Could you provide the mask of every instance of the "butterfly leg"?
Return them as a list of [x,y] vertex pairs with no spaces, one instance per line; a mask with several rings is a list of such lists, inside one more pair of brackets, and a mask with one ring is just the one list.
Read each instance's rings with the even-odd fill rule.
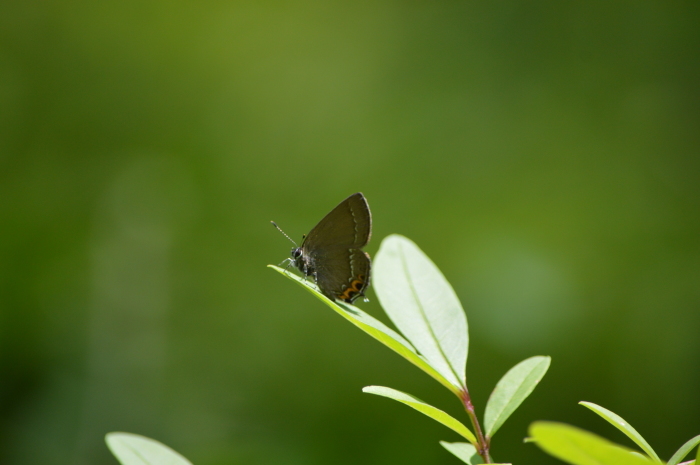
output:
[[282,261],[278,266],[278,267],[282,267],[282,265],[286,264],[286,267],[285,265],[284,270],[286,273],[289,267],[293,262],[294,261],[290,258],[288,258]]

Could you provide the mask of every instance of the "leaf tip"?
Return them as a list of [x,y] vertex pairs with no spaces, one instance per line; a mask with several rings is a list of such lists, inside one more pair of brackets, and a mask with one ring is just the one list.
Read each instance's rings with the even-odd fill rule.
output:
[[106,433],[104,438],[106,443],[109,445],[112,442],[121,438],[125,436],[131,436],[134,434],[122,432],[117,431],[115,432],[110,432]]
[[392,238],[390,239],[408,240],[409,239],[405,236],[400,234],[394,233],[387,235],[384,240],[388,239]]

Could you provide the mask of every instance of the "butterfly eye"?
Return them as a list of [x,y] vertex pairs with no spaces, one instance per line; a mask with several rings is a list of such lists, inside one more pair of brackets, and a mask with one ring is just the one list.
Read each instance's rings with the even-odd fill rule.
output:
[[301,248],[294,248],[296,249],[292,249],[292,255],[295,259],[300,257],[302,253]]

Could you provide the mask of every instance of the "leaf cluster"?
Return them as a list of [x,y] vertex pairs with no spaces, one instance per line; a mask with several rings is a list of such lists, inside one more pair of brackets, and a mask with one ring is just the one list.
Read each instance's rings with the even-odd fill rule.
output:
[[[663,462],[645,439],[627,422],[621,417],[613,412],[593,403],[587,402],[578,403],[587,407],[623,433],[641,449],[643,453],[611,442],[595,434],[566,424],[553,422],[535,422],[529,427],[530,441],[535,442],[547,453],[567,463],[574,465],[656,465],[660,464],[677,465],[700,443],[700,435],[694,437],[681,446],[667,462]],[[696,459],[683,463],[683,465],[692,465],[700,461],[700,447]]]
[[466,378],[469,339],[467,318],[460,301],[450,284],[434,263],[411,240],[399,235],[391,235],[384,239],[375,258],[373,283],[381,305],[401,335],[353,305],[330,300],[323,295],[314,284],[278,267],[271,267],[304,287],[336,312],[428,374],[455,395],[465,410],[472,428],[442,410],[410,394],[385,386],[367,386],[362,391],[392,399],[418,411],[449,428],[469,442],[463,443],[440,442],[445,448],[467,463],[493,463],[490,450],[491,439],[504,423],[531,393],[545,374],[551,362],[549,357],[537,356],[526,359],[508,371],[496,385],[487,403],[482,427],[469,394]]
[[[466,372],[469,340],[467,318],[456,293],[437,267],[413,242],[403,236],[391,235],[383,241],[374,263],[374,286],[380,302],[398,332],[353,305],[327,299],[313,283],[276,266],[269,266],[306,289],[345,319],[419,368],[455,395],[463,407],[470,422],[471,428],[442,410],[410,394],[385,386],[366,386],[363,392],[391,399],[415,409],[460,435],[466,442],[439,442],[443,447],[468,465],[492,464],[491,439],[505,422],[532,392],[549,368],[552,359],[546,356],[530,357],[511,368],[497,383],[487,402],[482,422],[478,418],[467,387]],[[581,403],[627,435],[643,452],[636,451],[609,441],[594,434],[566,424],[550,422],[534,422],[529,429],[530,436],[526,441],[535,443],[545,452],[571,465],[645,465],[664,464],[648,443],[636,430],[617,414],[593,403]],[[151,439],[127,433],[109,433],[106,438],[109,448],[123,465],[191,465],[189,461],[168,447]],[[680,463],[700,442],[700,434],[687,442],[668,460],[667,465],[690,465],[700,461],[700,449],[696,460]]]

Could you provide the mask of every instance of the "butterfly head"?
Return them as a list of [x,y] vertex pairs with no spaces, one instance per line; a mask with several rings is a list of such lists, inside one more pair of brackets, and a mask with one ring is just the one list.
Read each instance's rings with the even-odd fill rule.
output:
[[314,272],[311,267],[303,253],[302,247],[297,247],[292,249],[291,254],[293,263],[300,271],[306,275],[310,275]]

